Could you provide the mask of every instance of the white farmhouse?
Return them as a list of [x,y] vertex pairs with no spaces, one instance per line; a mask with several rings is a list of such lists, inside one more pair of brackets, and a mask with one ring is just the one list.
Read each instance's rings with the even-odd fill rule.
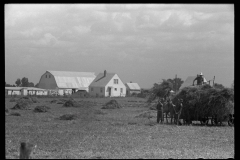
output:
[[99,73],[97,76],[89,86],[89,94],[93,96],[114,97],[125,97],[126,95],[126,87],[119,77],[116,73],[107,73],[105,69],[104,73]]
[[60,95],[66,94],[70,94],[75,91],[80,90],[84,90],[88,91],[88,88],[90,84],[95,78],[96,77],[94,72],[77,72],[59,71],[47,71],[41,76],[38,87],[43,89],[47,89],[50,91],[55,91]]

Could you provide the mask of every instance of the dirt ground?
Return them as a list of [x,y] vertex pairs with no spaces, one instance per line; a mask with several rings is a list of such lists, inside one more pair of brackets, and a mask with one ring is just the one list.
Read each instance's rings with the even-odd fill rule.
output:
[[[177,158],[181,159],[186,158],[234,158],[234,127],[224,126],[219,127],[215,126],[179,126],[168,124],[156,124],[156,111],[150,110],[147,106],[146,99],[130,97],[132,98],[75,98],[73,99],[82,105],[78,107],[62,107],[64,104],[51,103],[52,100],[57,98],[38,98],[39,103],[33,103],[30,110],[13,110],[21,115],[16,116],[5,114],[5,129],[6,151],[6,158],[13,159],[19,157],[19,145],[21,141],[28,141],[37,145],[36,149],[32,155],[34,159],[42,158],[46,159],[50,159],[54,158],[59,159],[67,158],[74,159],[103,158],[120,159],[131,158],[135,159],[142,158],[151,158],[155,159],[162,158]],[[112,99],[116,99],[122,108],[112,109],[101,109],[103,105]],[[50,108],[47,112],[38,113],[33,111],[35,107],[40,105],[44,105]],[[17,103],[15,102],[9,102],[11,98],[5,98],[5,108],[12,112],[11,108]],[[61,120],[59,117],[66,114],[74,114],[76,118],[72,120]],[[142,114],[148,114],[152,116],[138,116]]]

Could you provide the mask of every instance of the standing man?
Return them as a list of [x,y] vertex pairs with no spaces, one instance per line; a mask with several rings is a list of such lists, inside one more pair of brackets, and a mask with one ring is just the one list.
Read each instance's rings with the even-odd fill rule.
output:
[[193,85],[194,87],[194,83],[197,79],[197,85],[202,85],[204,82],[204,80],[202,72],[201,71],[200,75],[196,75],[198,76],[193,80]]
[[163,109],[163,104],[160,99],[159,101],[158,99],[158,103],[156,107],[157,111],[157,123],[159,123],[160,119],[161,116],[161,122],[163,122],[163,111],[162,113]]

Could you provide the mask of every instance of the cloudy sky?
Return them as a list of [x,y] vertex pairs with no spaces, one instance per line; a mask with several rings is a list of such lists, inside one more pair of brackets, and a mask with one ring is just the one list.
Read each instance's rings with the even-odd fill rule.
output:
[[155,82],[162,82],[162,79],[174,78],[176,74],[179,77],[184,80],[189,76],[193,76],[202,72],[207,80],[211,79],[215,76],[215,82],[223,85],[229,88],[234,79],[234,5],[228,4],[111,4],[6,4],[5,9],[5,81],[9,84],[14,84],[17,78],[27,77],[29,81],[35,84],[39,82],[41,76],[46,70],[67,71],[94,72],[97,74],[106,70],[108,72],[117,73],[124,83],[131,81],[139,83],[142,88],[151,88]]

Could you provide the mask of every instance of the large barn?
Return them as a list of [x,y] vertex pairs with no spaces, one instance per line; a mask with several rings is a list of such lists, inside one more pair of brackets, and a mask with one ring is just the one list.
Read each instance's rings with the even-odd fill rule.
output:
[[88,91],[88,88],[91,83],[95,78],[96,77],[94,72],[78,72],[58,71],[50,71],[48,70],[41,76],[38,87],[44,89],[53,90],[57,91],[59,95],[68,94],[70,94],[75,91],[80,90],[84,90]]

